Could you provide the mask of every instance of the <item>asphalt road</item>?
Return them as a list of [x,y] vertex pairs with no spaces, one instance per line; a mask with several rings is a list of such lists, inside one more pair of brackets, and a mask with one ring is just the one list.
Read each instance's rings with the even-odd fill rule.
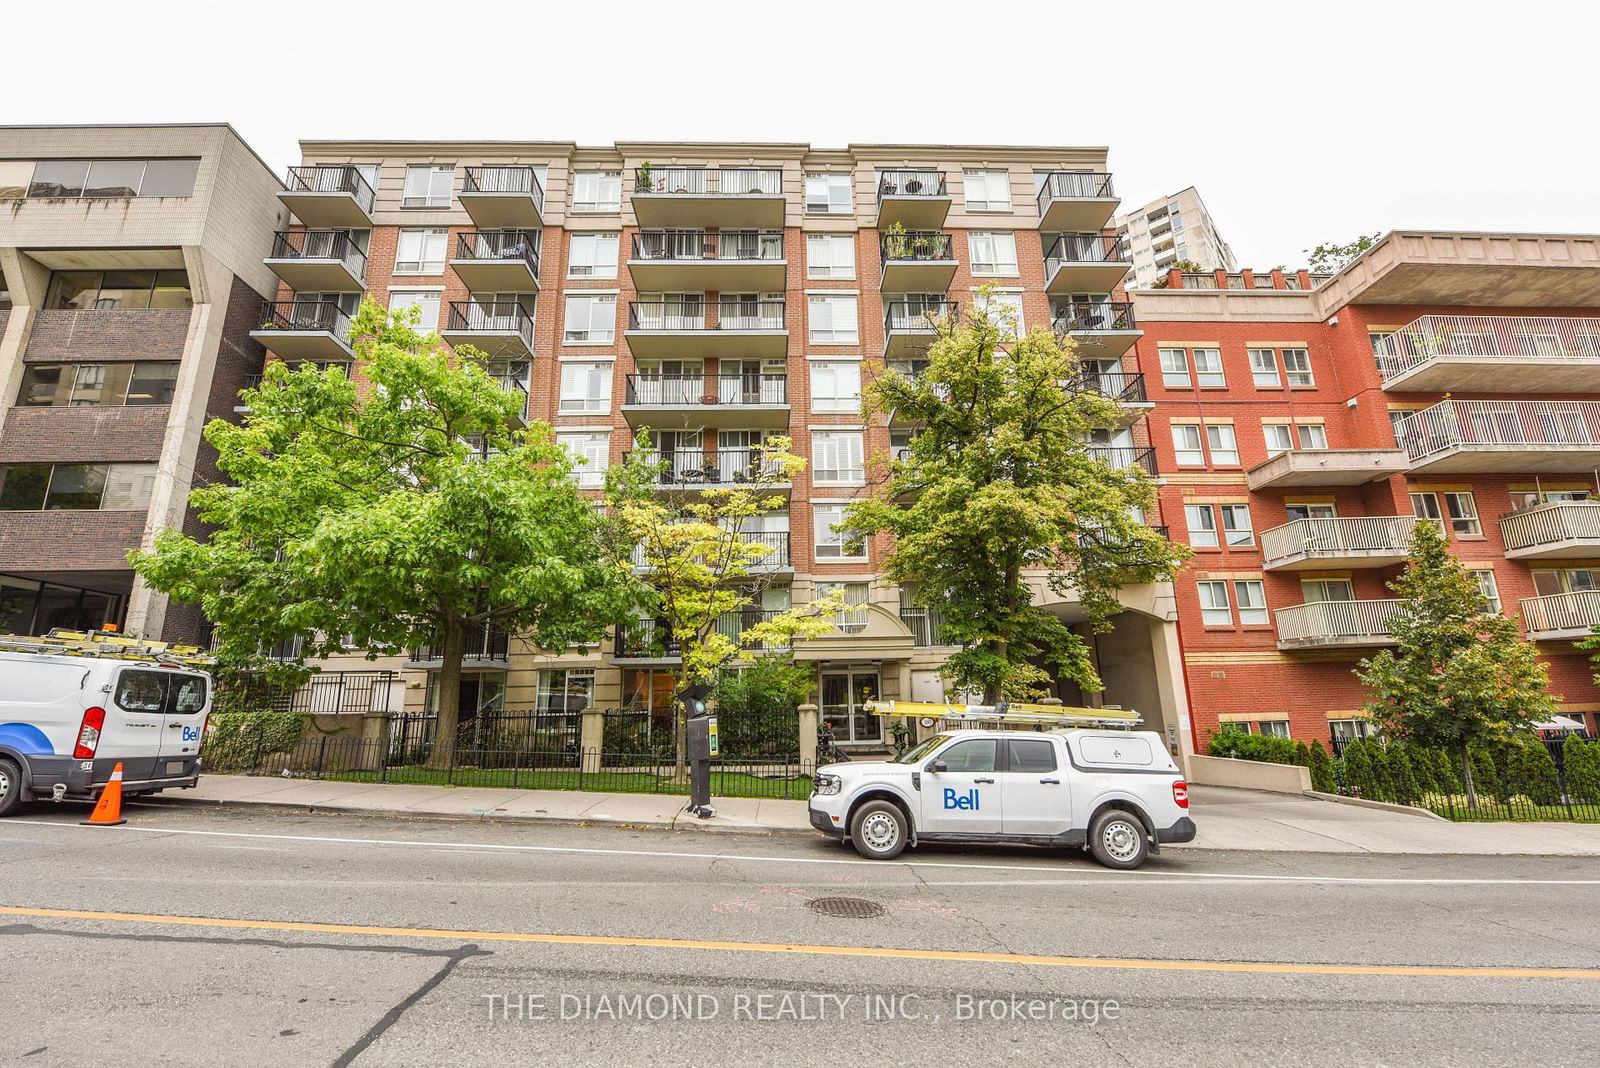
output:
[[1332,1064],[1592,1063],[1600,1036],[1600,863],[1592,859],[1411,857],[1170,851],[1137,873],[1109,873],[1084,857],[1032,850],[918,849],[906,863],[870,863],[822,839],[390,819],[130,805],[126,828],[79,828],[80,810],[40,807],[0,824],[0,1064],[180,1064],[663,1063],[970,1064],[1050,1058],[1061,1063]]

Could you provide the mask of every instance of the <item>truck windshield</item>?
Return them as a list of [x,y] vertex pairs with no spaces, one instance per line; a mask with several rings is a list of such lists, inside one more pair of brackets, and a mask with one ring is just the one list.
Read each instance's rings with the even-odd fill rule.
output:
[[913,764],[918,762],[929,753],[951,739],[949,734],[937,734],[911,749],[893,758],[893,762],[904,764]]

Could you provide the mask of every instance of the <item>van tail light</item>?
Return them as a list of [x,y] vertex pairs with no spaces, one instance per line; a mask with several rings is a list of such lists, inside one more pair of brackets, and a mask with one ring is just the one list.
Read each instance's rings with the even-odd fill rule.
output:
[[204,743],[209,724],[209,710],[203,718],[199,736],[199,740],[196,747],[197,753]]
[[1176,804],[1182,809],[1187,809],[1189,805],[1189,801],[1187,785],[1184,780],[1175,780],[1172,785],[1173,798]]
[[73,754],[75,759],[91,759],[95,756],[105,717],[105,710],[101,707],[95,706],[85,710]]

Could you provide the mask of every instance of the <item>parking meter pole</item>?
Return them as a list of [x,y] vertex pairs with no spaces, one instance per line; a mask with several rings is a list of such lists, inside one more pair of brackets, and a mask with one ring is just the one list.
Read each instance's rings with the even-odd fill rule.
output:
[[718,756],[717,724],[716,717],[709,714],[705,701],[710,691],[710,686],[692,686],[685,689],[680,698],[688,715],[687,724],[687,752],[690,768],[690,798],[687,810],[700,818],[707,819],[716,815],[710,800],[710,777],[711,761]]

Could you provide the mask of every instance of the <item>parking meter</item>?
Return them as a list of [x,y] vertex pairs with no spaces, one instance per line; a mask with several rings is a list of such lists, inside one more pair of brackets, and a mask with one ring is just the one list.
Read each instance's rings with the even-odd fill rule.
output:
[[710,686],[691,686],[682,693],[681,699],[687,713],[687,754],[690,766],[690,799],[687,810],[701,818],[711,818],[716,814],[710,802],[710,762],[719,755],[716,717],[710,714],[705,701],[711,690]]

